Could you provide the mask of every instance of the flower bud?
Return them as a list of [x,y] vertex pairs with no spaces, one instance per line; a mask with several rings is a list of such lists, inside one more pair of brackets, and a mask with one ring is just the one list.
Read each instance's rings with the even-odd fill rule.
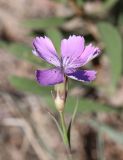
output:
[[59,84],[55,86],[55,90],[56,94],[54,99],[56,107],[59,112],[62,112],[64,109],[66,100],[67,92],[65,86],[65,85],[66,84],[62,83],[60,84]]
[[65,104],[65,99],[61,97],[59,93],[57,93],[55,100],[55,104],[58,111],[60,112],[64,110]]

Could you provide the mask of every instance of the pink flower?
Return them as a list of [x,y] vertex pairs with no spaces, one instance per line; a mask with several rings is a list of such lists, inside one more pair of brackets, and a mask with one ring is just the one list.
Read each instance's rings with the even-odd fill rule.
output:
[[66,76],[73,79],[84,82],[88,82],[93,81],[96,77],[96,71],[92,70],[80,70],[79,67],[83,66],[89,62],[91,60],[100,54],[100,49],[96,47],[95,47],[91,44],[90,44],[86,46],[85,45],[84,37],[80,36],[76,36],[75,35],[71,36],[67,39],[63,39],[61,42],[61,57],[58,57],[58,55],[52,42],[48,37],[36,37],[33,42],[33,48],[34,46],[33,54],[41,58],[49,63],[54,65],[54,67],[50,69],[42,70],[37,70],[36,73],[36,79],[40,85],[46,86],[58,84],[63,82],[64,80],[64,76]]

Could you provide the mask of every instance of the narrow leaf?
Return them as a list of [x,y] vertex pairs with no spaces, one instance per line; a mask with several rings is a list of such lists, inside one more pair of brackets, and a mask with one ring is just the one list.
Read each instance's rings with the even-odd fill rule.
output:
[[76,0],[76,4],[81,7],[82,6],[84,5],[84,0]]
[[[78,107],[77,111],[80,112],[85,113],[83,112],[88,112],[86,113],[91,112],[120,112],[119,110],[112,107],[108,105],[104,104],[102,104],[93,100],[88,99],[84,98],[80,98],[82,99],[79,99],[78,103]],[[72,113],[74,109],[74,107],[76,104],[74,97],[70,96],[69,96],[67,101],[65,109],[65,113]],[[48,105],[48,106],[53,108],[54,109],[55,109],[53,100],[52,100],[51,96],[47,96],[45,97],[44,98],[44,99]]]
[[76,115],[78,107],[78,98],[75,106],[74,111],[72,115],[72,117],[69,124],[67,134],[69,142],[69,147],[71,151],[71,128]]
[[54,46],[55,44],[55,47],[59,54],[60,52],[60,44],[62,39],[62,35],[60,31],[56,28],[51,28],[46,30],[46,34],[50,39],[51,37],[51,41],[52,39]]
[[105,50],[109,58],[110,63],[111,67],[112,77],[112,83],[113,87],[115,87],[121,75],[122,67],[122,40],[120,34],[114,26],[109,23],[105,22],[102,22],[98,24],[99,32],[100,32],[100,36],[105,46]]
[[52,118],[56,125],[60,134],[63,140],[64,135],[63,137],[63,133],[61,127],[55,117],[52,113],[48,112],[51,118]]
[[24,26],[29,28],[32,29],[38,29],[36,30],[41,29],[45,29],[53,27],[57,27],[62,25],[64,23],[65,19],[60,17],[52,17],[48,18],[40,19],[35,19],[25,20],[24,22]]
[[9,79],[10,84],[17,89],[21,91],[35,93],[33,94],[46,95],[50,94],[51,88],[52,87],[45,87],[45,88],[37,84],[35,80],[30,79],[22,77],[13,76],[12,75]]
[[106,12],[110,10],[118,1],[119,0],[106,0],[103,4],[103,10]]
[[39,58],[33,55],[32,52],[32,48],[24,44],[20,43],[14,43],[8,44],[2,41],[0,44],[0,47],[9,51],[9,53],[13,54],[14,55],[18,58],[24,60],[28,60],[26,61],[30,62],[35,65],[44,67],[48,67],[50,65]]
[[[51,95],[50,95],[52,88],[53,87],[43,87],[37,84],[36,81],[26,78],[23,77],[11,76],[9,79],[10,84],[18,90],[26,92],[28,92],[36,94],[42,95],[42,96],[46,102],[48,106],[55,110],[54,103]],[[84,98],[80,98],[78,102],[78,112],[101,112],[99,111],[106,112],[119,112],[119,110],[112,107],[108,105],[99,103],[99,102],[94,101],[89,99]],[[65,112],[70,113],[72,113],[74,109],[75,104],[76,106],[76,102],[74,98],[75,97],[69,96],[67,100],[66,106],[65,108]]]

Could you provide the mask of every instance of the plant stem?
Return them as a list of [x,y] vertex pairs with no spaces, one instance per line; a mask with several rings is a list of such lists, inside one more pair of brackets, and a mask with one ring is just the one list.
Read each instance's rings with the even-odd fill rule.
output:
[[68,138],[67,135],[67,131],[65,122],[64,117],[64,112],[61,111],[60,113],[59,111],[61,123],[63,134],[63,140],[66,147],[68,148],[69,144]]
[[64,112],[59,112],[60,116],[61,123],[63,134],[63,141],[66,148],[66,152],[67,150],[69,160],[72,160],[72,156],[69,146],[69,142],[68,138],[67,133],[66,125],[64,117]]
[[69,144],[69,141],[67,133],[67,129],[64,117],[64,110],[66,102],[68,89],[68,80],[66,76],[64,78],[64,83],[56,85],[55,87],[56,95],[55,100],[55,104],[60,116],[61,125],[62,131],[61,136],[62,134],[62,137],[66,150],[67,151],[69,160],[72,160],[72,156]]

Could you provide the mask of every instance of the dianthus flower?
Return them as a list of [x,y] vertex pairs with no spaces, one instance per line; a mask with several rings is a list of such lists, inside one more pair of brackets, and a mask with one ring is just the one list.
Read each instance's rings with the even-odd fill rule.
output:
[[40,85],[46,86],[55,85],[64,82],[64,77],[66,76],[73,79],[84,82],[88,82],[93,81],[96,77],[96,71],[92,70],[83,70],[79,68],[83,66],[86,64],[91,60],[100,54],[100,49],[96,47],[95,47],[91,44],[85,46],[85,42],[84,37],[80,36],[76,36],[75,35],[71,36],[67,39],[63,39],[61,42],[61,57],[59,57],[54,46],[52,42],[49,38],[45,36],[44,38],[42,37],[36,37],[33,42],[33,48],[34,46],[33,54],[44,60],[49,63],[55,66],[51,68],[44,70],[37,70],[36,73],[36,79]]

